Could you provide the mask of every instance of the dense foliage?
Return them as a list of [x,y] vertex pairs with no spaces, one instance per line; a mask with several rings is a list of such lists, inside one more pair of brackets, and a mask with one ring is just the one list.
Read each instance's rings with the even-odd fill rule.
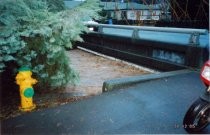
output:
[[97,0],[88,0],[79,6],[73,9],[69,10],[64,10],[64,5],[62,0],[0,0],[0,68],[0,72],[4,71],[4,70],[9,64],[7,63],[13,62],[18,66],[12,67],[17,73],[17,69],[22,66],[26,66],[31,68],[36,77],[39,81],[39,86],[44,87],[56,88],[64,86],[68,83],[73,83],[77,82],[78,78],[78,74],[72,69],[70,65],[68,56],[66,54],[65,47],[72,48],[72,42],[78,41],[82,41],[80,34],[88,31],[87,27],[83,25],[83,21],[88,18],[96,18],[98,17],[97,13],[99,9]]
[[61,11],[65,9],[65,6],[63,0],[46,0],[48,7],[49,11],[54,12]]

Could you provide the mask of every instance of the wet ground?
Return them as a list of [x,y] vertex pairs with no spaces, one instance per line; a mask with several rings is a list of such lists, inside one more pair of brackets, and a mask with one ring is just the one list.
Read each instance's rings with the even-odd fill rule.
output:
[[[133,86],[112,91],[106,92],[100,95],[87,99],[81,101],[68,104],[48,109],[45,109],[18,117],[2,121],[2,134],[34,134],[38,135],[49,134],[188,134],[184,129],[187,126],[194,126],[192,125],[183,125],[182,123],[185,113],[192,103],[202,94],[205,87],[199,77],[199,73],[194,71],[188,72],[177,73],[179,72],[167,73],[165,75],[159,74],[162,78],[146,81],[144,80]],[[203,131],[195,133],[198,134],[210,134],[210,126],[207,126]],[[156,78],[155,73],[154,76]],[[171,76],[167,75],[171,74]]]
[[[104,81],[111,79],[124,77],[144,74],[148,74],[149,72],[143,70],[123,63],[118,61],[112,60],[102,57],[77,49],[73,50],[67,52],[71,59],[71,63],[72,67],[79,72],[80,76],[80,83],[76,86],[67,86],[64,90],[60,90],[50,91],[43,93],[35,93],[34,100],[37,106],[35,111],[46,108],[53,107],[72,102],[84,99],[85,98],[89,98],[92,96],[97,95],[102,93],[102,86]],[[6,106],[2,105],[1,110],[0,119],[5,119],[23,114],[23,113],[18,110],[19,100],[19,96],[17,91],[16,98],[8,97],[9,101]]]

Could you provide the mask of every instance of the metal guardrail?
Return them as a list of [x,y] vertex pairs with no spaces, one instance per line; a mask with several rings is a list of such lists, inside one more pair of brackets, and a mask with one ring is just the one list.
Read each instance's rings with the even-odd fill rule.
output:
[[86,23],[87,26],[95,26],[101,28],[99,27],[106,28],[111,28],[126,29],[138,30],[153,31],[164,32],[177,33],[181,33],[190,34],[197,33],[201,35],[206,35],[208,32],[208,30],[204,29],[197,29],[181,28],[176,28],[162,27],[158,27],[142,26],[134,26],[120,25],[116,25],[100,24],[94,24]]
[[136,39],[140,39],[139,35],[139,31],[145,31],[162,32],[175,33],[186,34],[190,34],[189,43],[189,44],[194,45],[198,45],[199,43],[200,35],[206,35],[208,34],[208,30],[204,29],[198,29],[180,28],[175,28],[163,27],[159,27],[141,26],[135,26],[119,25],[115,25],[101,24],[97,24],[85,23],[88,27],[92,27],[97,28],[97,31],[93,31],[96,32],[103,33],[103,28],[110,28],[121,29],[132,30],[132,38]]
[[87,24],[87,26],[93,30],[91,32],[83,35],[84,42],[77,43],[78,46],[98,52],[104,54],[137,64],[162,71],[168,71],[177,70],[190,67],[191,68],[200,68],[204,61],[209,58],[209,50],[208,52],[209,40],[208,42],[209,36],[208,30],[204,29],[175,28],[161,27],[135,26],[116,25],[98,24],[91,24]]

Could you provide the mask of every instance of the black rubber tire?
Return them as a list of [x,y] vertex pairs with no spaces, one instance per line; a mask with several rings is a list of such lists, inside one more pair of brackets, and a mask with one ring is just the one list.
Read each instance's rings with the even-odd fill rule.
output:
[[194,102],[188,110],[186,114],[185,115],[183,122],[183,126],[187,132],[192,133],[200,132],[201,131],[206,127],[207,127],[210,122],[210,103],[206,101],[199,98]]

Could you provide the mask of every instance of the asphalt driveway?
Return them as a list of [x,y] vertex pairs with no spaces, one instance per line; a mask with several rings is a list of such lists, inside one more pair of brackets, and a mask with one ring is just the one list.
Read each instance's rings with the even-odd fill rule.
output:
[[[183,129],[182,122],[185,113],[193,101],[196,100],[205,88],[199,77],[199,73],[193,72],[187,72],[182,74],[178,74],[173,76],[152,80],[145,81],[129,87],[107,92],[95,97],[61,106],[27,114],[14,118],[6,120],[1,122],[2,130],[2,134],[55,134],[131,134],[151,134],[155,133],[168,134],[176,134],[180,133],[183,134],[188,133]],[[210,126],[209,125],[201,134],[210,133]]]

